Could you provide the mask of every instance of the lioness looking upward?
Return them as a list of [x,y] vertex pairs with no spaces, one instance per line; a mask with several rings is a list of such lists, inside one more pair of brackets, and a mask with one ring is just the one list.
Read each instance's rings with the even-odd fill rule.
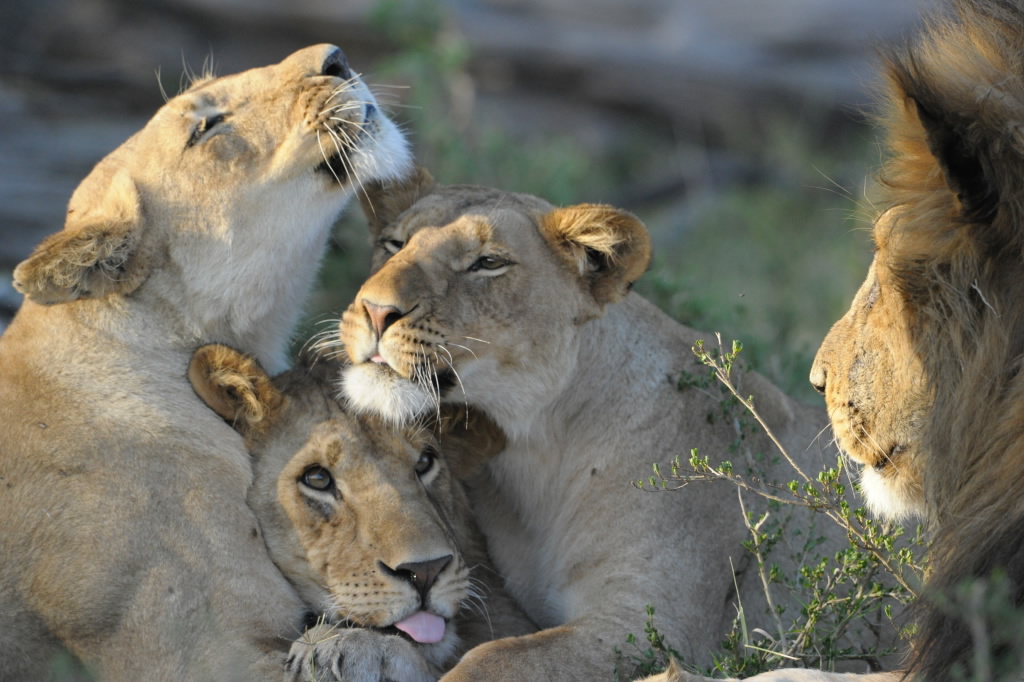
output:
[[[344,393],[356,408],[401,423],[437,409],[438,403],[467,404],[488,414],[508,435],[508,447],[487,465],[486,475],[471,487],[471,496],[494,559],[512,593],[543,632],[477,646],[449,675],[454,679],[612,679],[616,649],[629,633],[642,633],[647,603],[657,606],[656,625],[690,662],[705,663],[735,616],[732,558],[747,616],[762,615],[763,594],[741,543],[747,536],[734,491],[717,485],[693,486],[674,493],[642,493],[630,484],[650,474],[652,462],[666,462],[696,446],[714,460],[734,458],[729,446],[738,438],[731,420],[721,418],[719,398],[697,388],[679,389],[681,373],[697,371],[691,347],[702,335],[677,323],[628,288],[647,268],[651,247],[645,227],[633,215],[602,204],[556,208],[541,199],[484,187],[437,185],[424,170],[399,183],[371,188],[365,200],[374,243],[373,272],[345,313],[339,334],[352,366],[343,372]],[[738,377],[791,454],[812,471],[835,461],[835,452],[819,446],[816,436],[826,423],[825,412],[795,403],[755,372]],[[770,455],[772,446],[751,436],[744,447]],[[768,471],[769,478],[789,480],[793,471]]]
[[440,442],[425,428],[389,429],[377,417],[347,414],[336,401],[337,365],[308,357],[293,369],[271,379],[250,356],[217,344],[198,349],[189,367],[189,378],[198,395],[242,434],[253,459],[254,482],[248,496],[271,556],[314,613],[326,623],[308,631],[303,640],[320,646],[294,649],[289,663],[296,682],[306,682],[337,666],[337,677],[348,682],[433,680],[466,649],[481,641],[537,630],[503,591],[489,563],[483,538],[471,520],[468,501],[457,477],[482,464],[483,458],[499,451],[505,438],[493,428],[468,431],[460,414],[448,420]]
[[286,651],[302,630],[304,604],[270,559],[245,495],[252,475],[243,440],[194,394],[183,372],[196,346],[215,339],[251,351],[274,372],[285,367],[287,342],[311,284],[331,226],[361,180],[389,178],[408,169],[406,143],[336,47],[321,44],[297,52],[278,64],[222,78],[201,80],[166,103],[143,129],[101,161],[71,196],[64,230],[46,239],[14,273],[26,301],[0,340],[0,649],[0,681],[46,680],[53,657],[66,648],[101,680],[281,680]]

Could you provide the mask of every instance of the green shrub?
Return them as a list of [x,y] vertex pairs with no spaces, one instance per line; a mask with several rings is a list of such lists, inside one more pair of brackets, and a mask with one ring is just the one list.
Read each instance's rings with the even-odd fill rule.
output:
[[[902,628],[893,618],[893,607],[907,605],[915,597],[924,570],[918,556],[926,544],[920,527],[910,536],[901,526],[873,521],[862,508],[851,506],[844,475],[845,461],[841,456],[834,467],[820,472],[804,472],[781,446],[757,412],[752,400],[739,394],[730,377],[743,346],[734,341],[730,349],[720,347],[709,350],[700,341],[693,350],[708,371],[705,375],[686,374],[680,384],[721,391],[723,408],[737,424],[737,460],[713,464],[694,447],[685,461],[677,456],[666,473],[657,464],[649,480],[636,482],[639,488],[672,491],[687,485],[726,480],[741,490],[737,511],[751,534],[744,547],[754,555],[765,596],[771,610],[770,626],[763,615],[746,613],[741,603],[731,632],[723,633],[722,649],[714,654],[712,668],[692,671],[714,676],[745,677],[774,668],[799,666],[825,670],[845,669],[854,660],[876,669],[895,650],[877,650],[859,645],[858,631]],[[777,446],[779,455],[791,465],[794,479],[781,484],[764,479],[756,459],[746,462],[738,449],[745,433],[761,428]],[[632,650],[622,656],[636,667],[634,672],[649,672],[664,668],[675,652],[657,634],[645,633],[649,648],[637,648],[635,636],[626,638]],[[840,526],[847,536],[847,545],[836,552],[824,552],[814,522],[817,516]],[[784,545],[796,550],[795,560],[785,563],[799,568],[787,575],[774,558]],[[816,512],[807,528],[793,524],[806,516],[778,514],[785,507],[802,507]],[[786,610],[787,602],[800,604],[799,611]],[[905,638],[912,634],[905,627],[900,634]]]

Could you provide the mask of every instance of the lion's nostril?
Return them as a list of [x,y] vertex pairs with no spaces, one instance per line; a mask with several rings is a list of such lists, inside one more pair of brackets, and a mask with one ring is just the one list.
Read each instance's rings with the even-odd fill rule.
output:
[[339,48],[335,48],[328,56],[324,62],[321,69],[322,75],[329,76],[346,80],[350,79],[352,75],[346,56]]

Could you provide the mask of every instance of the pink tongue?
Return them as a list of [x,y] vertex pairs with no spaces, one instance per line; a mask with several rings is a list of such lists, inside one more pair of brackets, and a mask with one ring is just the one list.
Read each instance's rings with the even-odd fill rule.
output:
[[406,633],[416,642],[430,644],[439,642],[445,636],[445,620],[437,615],[423,611],[419,611],[408,618],[394,624],[396,628]]

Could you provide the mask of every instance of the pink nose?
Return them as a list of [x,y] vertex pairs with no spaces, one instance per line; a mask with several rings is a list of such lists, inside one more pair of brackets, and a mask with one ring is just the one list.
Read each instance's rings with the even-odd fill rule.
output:
[[363,299],[362,304],[379,339],[391,325],[404,315],[397,307],[390,305],[380,305]]

